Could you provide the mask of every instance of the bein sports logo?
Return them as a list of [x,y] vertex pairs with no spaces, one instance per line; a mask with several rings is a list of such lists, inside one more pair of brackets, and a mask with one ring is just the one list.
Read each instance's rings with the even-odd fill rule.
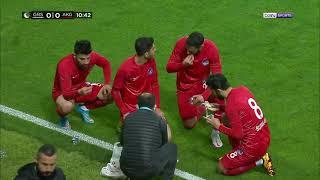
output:
[[267,19],[274,18],[293,18],[293,13],[274,13],[266,12],[268,13],[263,13],[263,18]]

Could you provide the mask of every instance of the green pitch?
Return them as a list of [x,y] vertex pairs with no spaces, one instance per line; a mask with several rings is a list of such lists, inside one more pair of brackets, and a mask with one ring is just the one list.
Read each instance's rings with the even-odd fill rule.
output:
[[[277,172],[276,179],[319,179],[319,24],[319,1],[314,0],[306,1],[215,1],[211,0],[201,1],[182,0],[150,1],[137,0],[133,1],[92,1],[88,3],[83,0],[61,1],[1,1],[1,100],[2,104],[52,122],[57,124],[58,120],[51,94],[56,65],[58,60],[72,51],[76,39],[88,39],[92,41],[93,48],[111,61],[114,76],[122,61],[134,53],[134,40],[139,36],[145,35],[154,37],[157,49],[156,57],[159,74],[161,97],[161,105],[173,130],[174,141],[179,147],[179,161],[177,168],[207,179],[233,179],[217,174],[215,170],[217,159],[230,149],[227,138],[223,136],[224,147],[220,149],[214,149],[209,138],[212,129],[202,120],[194,130],[185,130],[179,119],[175,91],[175,75],[166,73],[165,68],[169,56],[176,40],[182,36],[196,30],[213,40],[219,48],[223,63],[223,71],[234,86],[244,85],[250,88],[258,100],[259,104],[268,120],[272,135],[270,150]],[[111,152],[84,143],[74,146],[70,138],[1,113],[1,150],[7,151],[7,157],[1,160],[1,168],[0,179],[12,179],[18,167],[31,161],[37,148],[44,143],[51,143],[57,146],[60,153],[58,165],[67,171],[68,179],[102,179],[99,175],[100,168],[111,157]],[[91,112],[92,116],[95,120],[95,125],[85,125],[77,113],[69,115],[73,129],[114,144],[118,140],[116,128],[119,117],[118,111],[115,105],[111,105]],[[58,10],[93,11],[93,19],[57,20],[34,20],[22,19],[21,12],[34,10]],[[262,12],[294,12],[294,19],[262,19]],[[256,168],[236,178],[242,179],[268,179],[262,168]],[[94,82],[102,81],[102,72],[96,67],[88,79]]]

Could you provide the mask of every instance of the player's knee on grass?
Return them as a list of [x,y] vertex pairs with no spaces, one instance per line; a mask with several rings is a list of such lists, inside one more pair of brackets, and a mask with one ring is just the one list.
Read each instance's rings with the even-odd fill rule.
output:
[[194,118],[191,118],[183,121],[184,126],[186,129],[190,129],[194,128],[197,122],[198,121]]

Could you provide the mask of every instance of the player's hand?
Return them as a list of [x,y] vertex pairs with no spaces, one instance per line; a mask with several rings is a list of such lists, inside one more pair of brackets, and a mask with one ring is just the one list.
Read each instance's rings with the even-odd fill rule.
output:
[[129,112],[128,112],[123,115],[123,120],[131,113]]
[[182,64],[186,67],[193,65],[194,57],[193,55],[189,55],[183,60]]
[[204,102],[204,99],[202,95],[194,95],[191,99],[191,104],[194,105],[202,105],[200,104]]
[[211,116],[211,118],[209,117],[204,116],[204,118],[205,118],[207,123],[212,125],[215,129],[219,129],[219,128],[221,124],[219,119],[215,118],[213,117],[215,116]]
[[109,96],[107,95],[111,94],[111,89],[112,89],[110,85],[106,84],[103,86],[103,87],[102,95],[105,96]]
[[210,107],[207,107],[207,109],[213,112],[215,112],[219,110],[220,110],[220,105],[216,103],[210,103]]
[[157,115],[159,115],[162,119],[166,121],[164,114],[160,109],[161,108],[156,108],[155,113],[156,111]]
[[92,86],[87,86],[89,87],[83,87],[78,90],[78,92],[81,96],[90,94],[92,91]]

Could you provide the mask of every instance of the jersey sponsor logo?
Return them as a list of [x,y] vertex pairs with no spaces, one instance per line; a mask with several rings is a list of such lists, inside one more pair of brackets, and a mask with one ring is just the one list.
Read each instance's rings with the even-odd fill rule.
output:
[[153,74],[153,69],[154,68],[150,67],[147,72],[147,73],[149,76]]
[[207,59],[203,59],[202,61],[202,65],[205,66],[209,65],[209,60]]

